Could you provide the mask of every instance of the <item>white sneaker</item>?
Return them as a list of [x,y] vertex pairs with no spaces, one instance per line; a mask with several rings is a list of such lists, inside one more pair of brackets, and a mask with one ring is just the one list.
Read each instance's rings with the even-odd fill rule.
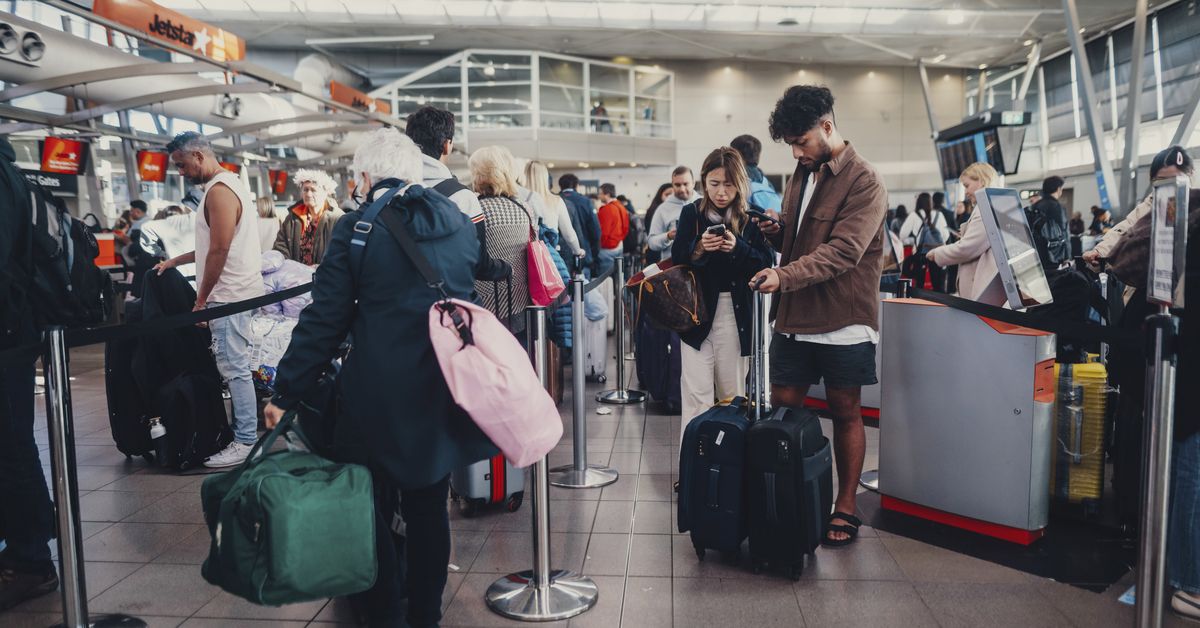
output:
[[1175,613],[1184,618],[1194,621],[1200,622],[1200,596],[1188,594],[1182,591],[1176,591],[1172,597],[1171,606]]
[[246,460],[254,446],[233,441],[226,448],[210,457],[205,461],[204,465],[209,468],[224,468],[238,465]]

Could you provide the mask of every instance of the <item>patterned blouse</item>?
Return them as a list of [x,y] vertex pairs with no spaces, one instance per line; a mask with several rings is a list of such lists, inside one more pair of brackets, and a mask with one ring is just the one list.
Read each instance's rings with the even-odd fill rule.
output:
[[511,290],[508,282],[475,281],[475,285],[481,304],[497,315],[501,320],[514,319],[515,325],[509,326],[515,330],[523,329],[523,311],[531,302],[528,287],[528,272],[526,258],[526,248],[531,239],[531,230],[536,228],[531,210],[523,206],[512,197],[492,196],[481,196],[479,200],[484,212],[486,231],[486,244],[490,257],[507,262],[512,267]]
[[298,261],[306,265],[313,265],[316,263],[314,257],[314,245],[316,232],[325,211],[314,214],[310,210],[308,222],[302,226],[300,237],[300,258]]

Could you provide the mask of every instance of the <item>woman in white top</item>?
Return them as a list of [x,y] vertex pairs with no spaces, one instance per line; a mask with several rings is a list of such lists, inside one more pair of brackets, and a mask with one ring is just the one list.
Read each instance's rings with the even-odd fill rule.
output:
[[[935,248],[927,253],[928,260],[943,267],[956,264],[960,265],[958,276],[958,292],[961,297],[1001,306],[1006,298],[998,279],[998,271],[982,221],[981,212],[972,211],[971,216],[962,229],[961,239],[956,243]],[[997,177],[995,169],[989,164],[977,162],[967,167],[959,178],[965,192],[965,204],[974,206],[976,192],[993,184]]]
[[526,165],[523,172],[523,183],[531,192],[542,200],[546,209],[546,214],[543,219],[546,226],[557,231],[563,246],[563,251],[574,257],[583,258],[587,254],[580,246],[578,237],[572,225],[569,213],[564,201],[558,196],[551,193],[549,185],[550,175],[545,165],[538,161],[531,160]]
[[949,233],[944,215],[940,212],[933,211],[931,194],[923,192],[917,196],[916,210],[908,215],[903,222],[898,235],[906,245],[918,245],[917,239],[923,226],[927,221],[927,216],[932,215],[932,226],[940,231],[944,239],[949,237]]
[[277,216],[272,198],[268,196],[261,196],[256,200],[259,226],[259,240],[261,252],[266,252],[272,250],[280,227],[280,222]]

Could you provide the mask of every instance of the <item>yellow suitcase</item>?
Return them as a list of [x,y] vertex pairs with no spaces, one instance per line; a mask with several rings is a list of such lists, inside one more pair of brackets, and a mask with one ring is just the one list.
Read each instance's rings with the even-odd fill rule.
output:
[[1053,450],[1051,481],[1051,494],[1053,498],[1075,504],[1082,504],[1090,511],[1097,511],[1103,490],[1108,393],[1109,389],[1105,364],[1096,362],[1080,364],[1055,364],[1055,374],[1057,383],[1054,432],[1056,440]]

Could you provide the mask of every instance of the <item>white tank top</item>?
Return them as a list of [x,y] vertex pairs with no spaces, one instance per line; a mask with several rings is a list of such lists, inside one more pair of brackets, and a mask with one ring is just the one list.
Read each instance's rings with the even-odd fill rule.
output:
[[204,193],[195,225],[195,249],[197,286],[202,281],[206,260],[210,247],[211,230],[205,215],[205,210],[208,192],[217,184],[225,184],[238,198],[241,205],[241,213],[234,235],[224,269],[208,297],[208,302],[231,303],[260,296],[265,292],[261,274],[261,253],[258,232],[258,221],[250,195],[238,176],[223,169],[204,185]]

